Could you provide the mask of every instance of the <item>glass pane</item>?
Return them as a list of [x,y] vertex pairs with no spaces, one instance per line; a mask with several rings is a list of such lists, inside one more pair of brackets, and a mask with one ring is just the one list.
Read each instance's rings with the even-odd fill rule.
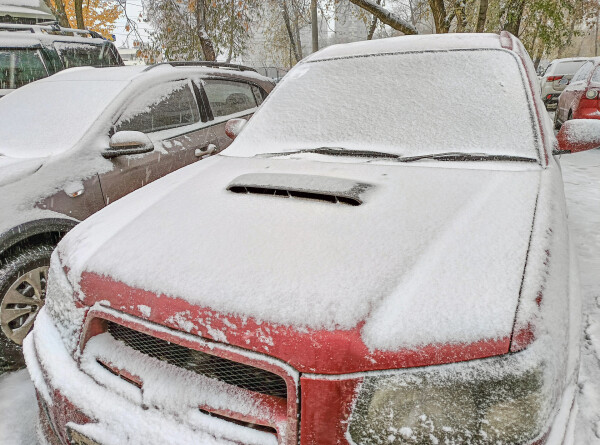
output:
[[204,80],[204,88],[206,93],[215,118],[233,114],[253,108],[257,106],[257,101],[250,85],[245,83],[230,81]]
[[600,67],[597,67],[591,79],[591,82],[598,83],[600,83]]
[[81,43],[74,43],[56,42],[54,45],[62,58],[65,68],[84,66],[117,66],[118,62],[110,44],[100,45]]
[[0,89],[7,89],[18,88],[26,84],[47,76],[47,71],[40,57],[39,51],[35,49],[0,49]]
[[148,133],[192,124],[200,120],[198,108],[194,95],[189,86],[188,81],[180,81],[156,86],[134,100],[120,118],[116,126],[117,131],[127,130]]
[[252,86],[252,90],[257,104],[260,105],[261,105],[264,99],[263,100],[263,96],[259,88],[255,86]]

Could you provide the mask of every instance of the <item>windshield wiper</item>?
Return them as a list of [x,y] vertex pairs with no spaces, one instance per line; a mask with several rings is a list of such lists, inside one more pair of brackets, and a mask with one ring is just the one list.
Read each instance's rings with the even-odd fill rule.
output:
[[312,153],[337,156],[360,157],[376,158],[399,159],[401,155],[390,153],[365,150],[354,150],[337,147],[318,147],[320,148],[304,149],[287,152],[261,154],[260,156],[269,157],[284,156],[301,153]]
[[493,155],[482,153],[447,152],[442,153],[429,154],[405,157],[398,157],[396,161],[403,162],[412,162],[424,159],[432,159],[442,161],[509,161],[538,162],[536,159],[525,157],[509,155]]
[[412,162],[424,159],[432,159],[440,161],[514,161],[531,162],[538,163],[536,159],[525,157],[509,155],[493,155],[482,153],[448,152],[410,156],[404,156],[396,154],[384,152],[364,150],[356,150],[346,149],[339,147],[318,147],[320,148],[304,149],[289,152],[269,153],[258,155],[262,157],[269,157],[284,156],[301,153],[312,153],[337,156],[376,158],[392,159],[401,162]]

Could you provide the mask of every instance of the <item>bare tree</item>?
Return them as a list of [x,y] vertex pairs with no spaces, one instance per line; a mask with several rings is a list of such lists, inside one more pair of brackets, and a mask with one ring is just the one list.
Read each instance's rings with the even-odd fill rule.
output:
[[319,47],[319,40],[318,42],[319,34],[319,29],[317,9],[317,0],[311,0],[310,10],[311,16],[311,23],[312,45],[312,52],[318,51]]
[[78,29],[85,29],[85,27],[82,9],[83,0],[74,0],[74,7],[76,19],[76,25]]
[[[372,39],[377,26],[378,18],[375,16],[373,16],[370,24],[367,36],[367,40],[371,40]],[[381,5],[381,0],[376,0],[377,5]]]
[[480,0],[479,5],[478,18],[476,28],[476,32],[480,33],[484,32],[487,15],[488,5],[489,5],[488,0]]
[[65,6],[63,0],[54,0],[54,4],[49,0],[44,0],[45,4],[50,8],[53,14],[57,19],[60,26],[63,27],[70,28],[70,24],[65,10]]
[[429,0],[429,2],[435,25],[436,33],[449,33],[449,26],[450,22],[447,18],[447,14],[445,6],[444,0]]
[[211,40],[206,31],[206,7],[205,0],[196,0],[195,8],[196,22],[196,31],[201,45],[205,60],[210,61],[216,61],[216,56],[212,40]]
[[280,7],[282,14],[283,19],[288,35],[290,43],[290,47],[293,53],[294,57],[296,61],[300,61],[301,57],[299,54],[297,45],[295,39],[290,19],[289,12],[286,0],[279,0]]

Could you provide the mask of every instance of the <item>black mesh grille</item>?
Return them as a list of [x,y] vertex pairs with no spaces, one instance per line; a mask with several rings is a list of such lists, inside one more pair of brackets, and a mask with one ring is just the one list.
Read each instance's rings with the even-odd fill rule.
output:
[[287,398],[287,388],[285,380],[281,377],[268,371],[209,354],[184,347],[131,329],[112,322],[108,322],[108,331],[114,338],[123,342],[130,347],[142,353],[173,365],[244,389],[282,398]]

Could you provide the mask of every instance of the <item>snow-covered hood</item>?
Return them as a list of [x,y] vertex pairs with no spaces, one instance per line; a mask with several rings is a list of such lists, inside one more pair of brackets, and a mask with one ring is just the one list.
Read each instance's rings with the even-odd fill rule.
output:
[[30,175],[36,172],[42,166],[44,158],[16,158],[5,156],[0,153],[0,187],[14,182],[22,178]]
[[[60,257],[72,283],[86,294],[86,304],[97,302],[177,328],[277,356],[279,339],[309,334],[313,349],[320,349],[329,334],[342,333],[344,342],[360,343],[366,354],[423,349],[435,345],[471,345],[486,341],[509,342],[515,316],[541,174],[540,167],[517,164],[511,172],[505,164],[486,164],[499,170],[464,168],[441,163],[384,165],[320,162],[305,160],[215,157],[166,177],[118,201],[73,229],[59,245]],[[325,193],[354,196],[357,205],[239,192],[246,181],[248,186],[273,183],[279,189],[304,186]],[[101,281],[138,289],[138,293],[101,287]]]

